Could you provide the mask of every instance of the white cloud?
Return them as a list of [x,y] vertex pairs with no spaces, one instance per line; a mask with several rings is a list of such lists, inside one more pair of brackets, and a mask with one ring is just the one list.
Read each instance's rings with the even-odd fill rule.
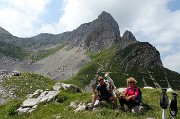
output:
[[166,57],[162,59],[163,62],[166,68],[167,66],[168,68],[177,72],[180,72],[180,65],[179,61],[180,57],[180,53],[174,53],[176,54],[169,55]]
[[50,0],[9,0],[7,1],[3,1],[1,6],[0,9],[0,26],[4,28],[10,32],[11,33],[18,36],[31,36],[38,33],[37,25],[41,23],[42,23],[41,15],[43,14],[45,6],[49,1]]
[[162,53],[167,53],[165,52],[171,53],[173,48],[173,45],[158,45],[157,44],[156,49],[158,49],[158,51]]
[[39,30],[40,33],[58,33],[57,29],[58,29],[56,25],[57,24],[51,24],[45,23],[47,24],[43,24]]

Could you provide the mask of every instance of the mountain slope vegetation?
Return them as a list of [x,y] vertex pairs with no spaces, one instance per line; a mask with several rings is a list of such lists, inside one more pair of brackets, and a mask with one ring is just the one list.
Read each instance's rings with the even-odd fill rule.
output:
[[11,58],[16,58],[22,60],[26,57],[28,56],[28,52],[20,47],[18,46],[12,45],[14,44],[5,43],[0,41],[0,53],[6,56],[13,57]]

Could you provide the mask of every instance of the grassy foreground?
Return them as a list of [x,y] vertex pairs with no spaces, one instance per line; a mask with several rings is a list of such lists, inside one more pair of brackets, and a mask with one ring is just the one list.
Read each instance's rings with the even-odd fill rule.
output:
[[[146,108],[147,109],[143,110],[141,115],[129,112],[123,112],[119,110],[113,110],[112,108],[108,106],[104,106],[99,109],[100,110],[92,111],[80,111],[75,113],[74,108],[70,107],[70,103],[76,101],[79,103],[82,102],[88,103],[91,102],[91,92],[77,93],[73,93],[65,91],[61,91],[58,96],[57,96],[60,101],[60,103],[55,103],[54,101],[48,102],[50,103],[40,105],[33,113],[30,113],[18,115],[14,110],[21,104],[22,100],[18,100],[10,101],[7,104],[0,106],[0,119],[85,119],[83,118],[90,119],[120,119],[118,118],[125,119],[144,119],[148,118],[161,119],[162,110],[159,104],[159,100],[161,95],[161,90],[157,89],[142,89],[143,97],[143,102]],[[169,119],[171,118],[170,114],[168,109],[166,109],[166,118]],[[170,100],[172,98],[171,93],[167,93]],[[178,119],[180,118],[180,114],[178,111],[176,118]],[[178,102],[180,102],[180,98],[178,98]],[[179,90],[178,92],[177,91],[178,95],[180,94]]]

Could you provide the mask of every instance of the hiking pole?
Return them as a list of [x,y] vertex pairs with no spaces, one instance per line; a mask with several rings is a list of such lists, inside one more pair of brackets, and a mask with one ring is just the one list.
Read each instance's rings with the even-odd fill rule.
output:
[[167,109],[168,103],[168,97],[166,93],[167,89],[165,88],[160,89],[162,90],[162,93],[160,99],[160,105],[162,108],[162,119],[165,119],[165,109]]
[[172,119],[175,119],[175,117],[177,113],[177,94],[176,93],[172,93],[172,99],[170,103],[170,107],[169,110],[170,108],[170,113],[172,117]]

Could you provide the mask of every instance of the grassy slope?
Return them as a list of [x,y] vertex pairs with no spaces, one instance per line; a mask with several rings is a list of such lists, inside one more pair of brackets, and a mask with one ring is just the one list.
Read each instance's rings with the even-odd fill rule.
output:
[[0,42],[0,53],[6,55],[4,56],[9,56],[13,58],[21,59],[21,60],[28,56],[28,54],[25,50],[20,47],[7,43]]
[[64,44],[58,44],[56,47],[44,50],[32,51],[27,51],[24,49],[18,46],[16,46],[12,44],[1,42],[0,43],[0,53],[5,55],[6,56],[13,57],[11,58],[16,58],[21,60],[25,59],[29,59],[33,61],[34,62],[38,61],[39,60],[43,59],[49,56],[50,55],[55,53],[61,49],[66,45]]
[[32,51],[30,57],[30,59],[34,62],[35,62],[39,60],[43,59],[49,56],[50,55],[55,53],[61,49],[66,45],[64,44],[60,44],[58,45],[54,48],[52,48],[44,50]]
[[38,89],[43,89],[43,90],[47,89],[51,89],[55,83],[54,81],[41,75],[36,74],[32,73],[23,73],[19,76],[13,76],[9,78],[4,79],[4,81],[2,82],[0,82],[1,84],[1,86],[6,87],[7,91],[9,89],[14,89],[11,92],[15,94],[18,98],[17,100],[10,100],[4,105],[0,106],[0,119],[11,118],[16,118],[14,117],[8,117],[6,116],[14,115],[16,114],[16,110],[20,105],[26,97],[27,94],[33,93]]
[[[0,106],[0,118],[3,119],[56,119],[56,117],[60,117],[62,119],[85,119],[83,118],[90,119],[120,119],[118,118],[125,119],[144,119],[150,117],[157,119],[160,119],[161,117],[162,110],[159,104],[160,94],[161,96],[161,91],[157,89],[152,90],[144,89],[142,90],[143,94],[143,100],[145,107],[146,105],[146,110],[142,111],[142,114],[140,115],[135,114],[130,112],[126,113],[119,110],[114,110],[109,106],[102,106],[99,110],[95,111],[83,111],[75,113],[73,108],[69,106],[71,101],[72,102],[78,99],[78,103],[83,102],[87,103],[92,101],[91,100],[91,93],[73,93],[62,91],[60,92],[59,97],[61,97],[62,101],[62,102],[58,104],[54,102],[50,102],[45,105],[40,105],[33,113],[29,114],[25,114],[19,115],[10,113],[14,108],[20,104],[21,100],[17,101],[12,101],[6,104],[7,105]],[[169,114],[169,110],[167,108],[166,110],[166,118],[172,118]],[[176,119],[180,118],[180,113],[177,113]],[[171,94],[169,92],[168,94],[169,98],[171,98]],[[180,98],[178,98],[178,102],[180,102]],[[177,93],[180,94],[180,92]]]
[[40,89],[51,89],[52,87],[55,83],[54,81],[48,78],[38,74],[30,73],[23,73],[19,76],[13,76],[10,78],[5,79],[1,84],[4,88],[5,86],[7,90],[12,89],[14,90],[10,92],[12,92],[13,93],[20,98],[20,99],[25,97],[27,94],[34,93],[35,90]]

